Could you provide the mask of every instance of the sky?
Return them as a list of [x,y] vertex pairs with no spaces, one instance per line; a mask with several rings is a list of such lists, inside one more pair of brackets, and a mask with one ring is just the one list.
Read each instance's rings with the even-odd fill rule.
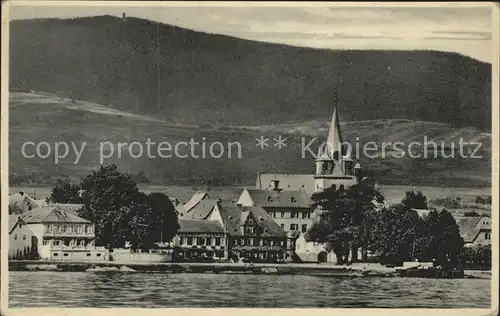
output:
[[128,16],[138,17],[204,32],[222,34],[248,39],[269,42],[282,43],[297,46],[337,49],[378,49],[411,50],[422,49],[455,52],[483,61],[492,63],[492,8],[481,7],[338,7],[292,5],[276,7],[234,6],[187,6],[146,8],[117,6],[71,6],[65,5],[51,6],[17,5],[11,2],[10,19],[55,18],[68,18],[109,14],[119,16],[124,13]]

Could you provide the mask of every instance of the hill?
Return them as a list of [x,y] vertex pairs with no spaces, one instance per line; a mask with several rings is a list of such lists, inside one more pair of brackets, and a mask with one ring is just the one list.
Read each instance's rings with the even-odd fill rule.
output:
[[[458,54],[432,51],[340,51],[302,48],[251,41],[220,35],[202,33],[140,19],[103,16],[63,20],[51,19],[11,21],[10,52],[10,87],[12,91],[38,90],[105,105],[129,113],[154,117],[170,124],[200,125],[205,123],[225,125],[263,125],[323,119],[330,116],[332,110],[333,86],[339,89],[341,120],[348,121],[391,119],[404,119],[437,122],[459,127],[475,127],[483,131],[489,131],[491,127],[491,65]],[[158,60],[160,65],[159,77],[157,71]]]
[[[201,127],[185,125],[170,125],[157,118],[144,115],[138,115],[94,103],[59,97],[48,94],[26,93],[11,93],[9,105],[9,169],[10,185],[51,184],[58,178],[78,179],[99,166],[99,143],[108,141],[114,143],[113,157],[104,161],[117,163],[121,171],[133,172],[152,184],[197,186],[244,185],[254,185],[257,172],[312,173],[314,169],[314,156],[302,157],[301,146],[303,137],[308,143],[315,135],[320,138],[310,147],[314,152],[326,137],[328,122],[323,120],[299,122],[270,126]],[[485,187],[491,186],[491,135],[472,128],[452,128],[447,124],[407,120],[348,121],[342,124],[343,136],[353,143],[358,136],[361,144],[371,141],[377,142],[400,141],[408,144],[412,141],[422,141],[425,135],[430,141],[450,143],[460,138],[483,142],[480,159],[463,159],[458,156],[453,159],[436,158],[418,159],[406,157],[398,159],[389,156],[372,159],[361,156],[361,161],[365,169],[374,172],[379,182],[385,184]],[[118,143],[138,141],[144,145],[148,137],[157,144],[164,141],[173,145],[180,141],[188,142],[192,138],[200,143],[205,136],[207,144],[219,142],[225,145],[229,142],[241,143],[241,158],[237,158],[237,149],[232,150],[233,158],[228,158],[227,154],[220,158],[197,159],[190,156],[188,148],[182,147],[180,153],[189,157],[183,158],[178,157],[162,158],[157,155],[157,146],[152,146],[151,152],[157,157],[148,157],[145,151],[141,157],[135,158],[137,147],[131,152],[123,147],[118,158]],[[21,149],[25,142],[38,142],[47,141],[52,147],[52,155],[45,158],[24,158]],[[75,164],[75,155],[71,148],[67,157],[60,160],[58,164],[54,163],[54,142],[74,142],[76,146],[86,145],[80,160]],[[287,139],[287,146],[280,150],[274,147],[272,139],[281,135]],[[261,136],[270,138],[270,147],[262,150],[256,146],[256,139]],[[34,153],[33,147],[28,147],[28,154]]]

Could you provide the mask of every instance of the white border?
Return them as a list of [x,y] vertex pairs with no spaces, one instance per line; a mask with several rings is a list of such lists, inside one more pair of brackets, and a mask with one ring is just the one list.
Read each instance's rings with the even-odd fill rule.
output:
[[[499,215],[498,211],[499,199],[499,150],[498,146],[499,126],[499,64],[500,56],[499,49],[500,9],[499,5],[492,2],[475,3],[471,2],[394,2],[388,3],[366,2],[340,2],[226,2],[222,1],[200,2],[177,1],[167,2],[133,1],[128,2],[112,1],[3,1],[2,6],[2,45],[1,64],[2,70],[1,101],[1,191],[2,227],[1,249],[8,249],[8,153],[8,46],[9,24],[9,10],[11,6],[70,6],[159,7],[178,6],[191,7],[195,6],[240,7],[244,6],[275,7],[323,6],[332,7],[455,7],[471,7],[492,8],[493,13],[492,84],[492,200],[493,261],[491,285],[492,305],[491,309],[337,309],[333,308],[303,309],[299,308],[287,309],[257,309],[262,313],[269,315],[302,315],[329,316],[333,313],[337,315],[351,315],[355,313],[363,314],[367,312],[381,315],[426,315],[430,313],[442,315],[489,315],[498,314],[498,237]],[[100,309],[72,308],[25,308],[7,309],[8,295],[8,276],[7,251],[1,251],[1,310],[3,314],[12,315],[92,315],[99,315],[104,312],[110,315],[160,315],[167,312],[171,315],[232,315],[236,313],[243,316],[256,314],[256,309],[244,308],[218,309],[167,309],[111,308],[104,311]]]

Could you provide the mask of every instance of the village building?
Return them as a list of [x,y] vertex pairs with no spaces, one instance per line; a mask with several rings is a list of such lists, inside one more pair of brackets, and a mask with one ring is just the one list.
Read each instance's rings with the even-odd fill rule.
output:
[[226,233],[221,222],[216,220],[209,220],[201,219],[191,220],[179,219],[179,229],[172,242],[176,250],[174,253],[174,259],[186,261],[197,261],[205,259],[224,259],[228,257],[227,250],[227,242]]
[[20,215],[9,215],[9,248],[8,255],[9,259],[21,260],[22,259],[38,259],[38,242],[37,238],[28,226],[26,222],[22,219]]
[[483,246],[492,244],[491,223],[491,218],[486,216],[477,216],[473,217],[454,217],[460,230],[460,234],[464,240],[466,247]]
[[287,232],[294,231],[304,233],[310,228],[316,215],[308,197],[306,192],[302,190],[293,190],[285,191],[279,188],[279,181],[275,179],[273,190],[268,190],[245,188],[237,201],[237,205],[247,207],[258,206],[262,207],[283,230]]
[[95,238],[94,231],[94,224],[89,221],[69,212],[54,206],[46,206],[33,209],[20,217],[26,224],[33,234],[33,244],[37,244],[38,253],[41,259],[52,260],[83,260],[100,259],[104,255],[96,250],[94,242]]
[[245,259],[249,261],[274,262],[285,261],[291,261],[293,257],[295,247],[294,243],[295,237],[291,236],[289,239],[287,234],[269,215],[263,208],[257,205],[248,207],[230,204],[226,205],[221,204],[217,204],[206,219],[221,221],[227,235],[228,254],[232,260]]
[[286,233],[260,205],[245,206],[233,204],[224,204],[219,200],[212,200],[201,194],[196,197],[197,203],[187,204],[190,211],[178,220],[180,228],[173,241],[174,251],[174,258],[180,260],[201,260],[205,259],[259,262],[277,262],[293,260],[296,235]]
[[211,199],[207,192],[199,191],[194,193],[190,200],[186,203],[182,207],[178,206],[177,209],[179,213],[179,219],[189,219],[193,220],[198,219],[205,219],[206,217],[215,205],[220,202],[220,199]]
[[19,215],[29,211],[37,207],[41,207],[46,205],[46,201],[36,199],[30,196],[23,191],[21,191],[16,193],[9,195],[9,214],[15,214]]

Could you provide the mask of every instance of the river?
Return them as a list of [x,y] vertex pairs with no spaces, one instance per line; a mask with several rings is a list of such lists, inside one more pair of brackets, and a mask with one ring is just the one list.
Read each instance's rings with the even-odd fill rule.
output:
[[9,306],[13,308],[18,307],[125,307],[148,308],[193,307],[247,307],[278,308],[299,307],[303,308],[326,307],[335,308],[346,307],[411,308],[415,307],[438,308],[490,308],[491,279],[434,279],[400,278],[324,277],[300,275],[201,274],[133,273],[127,272],[20,272],[10,271],[9,276]]

